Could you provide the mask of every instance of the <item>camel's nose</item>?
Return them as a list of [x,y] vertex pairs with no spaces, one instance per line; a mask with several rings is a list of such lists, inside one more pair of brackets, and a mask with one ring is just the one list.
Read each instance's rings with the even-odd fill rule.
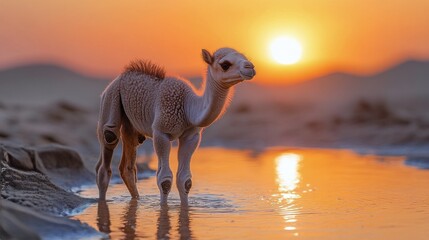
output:
[[244,68],[248,68],[253,69],[254,67],[254,66],[251,62],[247,61],[245,62],[244,63]]
[[244,78],[244,79],[249,80],[253,78],[256,74],[256,71],[254,69],[254,65],[249,61],[244,61],[242,64],[242,69],[240,70],[241,74]]

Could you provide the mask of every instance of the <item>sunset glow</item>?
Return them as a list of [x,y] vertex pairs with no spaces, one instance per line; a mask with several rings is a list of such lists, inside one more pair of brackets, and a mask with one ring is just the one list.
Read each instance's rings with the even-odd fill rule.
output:
[[280,37],[273,40],[270,45],[270,53],[272,58],[278,63],[288,65],[297,63],[301,58],[302,56],[302,47],[299,41],[293,38],[289,37]]
[[[362,74],[375,73],[395,64],[410,59],[429,59],[429,21],[426,21],[429,4],[427,0],[385,2],[380,0],[372,1],[340,1],[336,4],[313,0],[304,2],[272,0],[265,2],[251,0],[247,1],[130,1],[122,2],[107,0],[102,2],[58,1],[49,0],[35,3],[29,0],[3,1],[0,6],[0,69],[28,63],[48,62],[68,67],[81,73],[113,79],[130,60],[137,58],[149,59],[165,67],[168,75],[179,75],[185,77],[201,76],[205,66],[200,55],[202,47],[212,52],[221,47],[233,47],[246,54],[257,67],[258,71],[255,81],[262,83],[290,83],[340,71]],[[270,54],[270,45],[282,36],[295,37],[302,46],[303,57],[296,64],[283,66],[290,62],[296,62],[299,54],[276,46],[279,56]],[[295,46],[293,51],[300,51]]]

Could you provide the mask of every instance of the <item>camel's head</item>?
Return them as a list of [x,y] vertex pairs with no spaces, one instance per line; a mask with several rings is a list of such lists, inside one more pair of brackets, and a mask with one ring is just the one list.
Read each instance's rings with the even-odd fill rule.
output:
[[229,48],[223,48],[219,49],[212,55],[207,50],[203,49],[202,54],[204,60],[208,65],[209,72],[214,80],[223,86],[230,87],[236,84],[245,80],[250,80],[255,76],[256,72],[252,63],[242,54],[233,49]]

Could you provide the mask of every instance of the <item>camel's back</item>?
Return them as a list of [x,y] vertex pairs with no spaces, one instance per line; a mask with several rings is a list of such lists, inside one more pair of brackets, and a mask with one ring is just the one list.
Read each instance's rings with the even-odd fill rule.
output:
[[120,79],[121,83],[120,91],[122,103],[125,113],[128,118],[137,131],[147,136],[152,136],[152,131],[151,127],[154,117],[154,107],[159,86],[162,80],[150,75],[137,72],[125,72]]
[[182,134],[183,131],[189,127],[189,123],[186,118],[185,109],[185,95],[194,93],[194,88],[188,81],[178,78],[166,77],[163,69],[149,62],[137,61],[127,66],[124,73],[117,79],[120,81],[120,92],[122,105],[126,115],[136,130],[145,136],[152,137],[152,127],[155,126],[158,130],[176,137]]

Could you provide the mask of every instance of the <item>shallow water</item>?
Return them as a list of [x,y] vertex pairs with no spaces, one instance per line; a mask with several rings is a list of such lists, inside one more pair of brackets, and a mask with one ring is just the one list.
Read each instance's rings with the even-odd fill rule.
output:
[[[138,188],[142,197],[138,200],[131,200],[124,184],[110,185],[108,192],[108,203],[93,204],[82,213],[74,217],[109,235],[113,239],[278,239],[293,238],[332,239],[426,239],[429,234],[429,171],[406,166],[403,157],[386,157],[370,155],[361,155],[345,150],[291,149],[272,149],[261,153],[213,148],[200,148],[195,154],[192,162],[193,186],[191,191],[189,208],[181,208],[177,190],[174,185],[169,198],[169,208],[159,207],[158,191],[154,177],[139,181]],[[98,193],[96,188],[88,188],[80,194],[87,197],[97,197]],[[177,169],[176,151],[173,151],[171,162],[172,170]]]

